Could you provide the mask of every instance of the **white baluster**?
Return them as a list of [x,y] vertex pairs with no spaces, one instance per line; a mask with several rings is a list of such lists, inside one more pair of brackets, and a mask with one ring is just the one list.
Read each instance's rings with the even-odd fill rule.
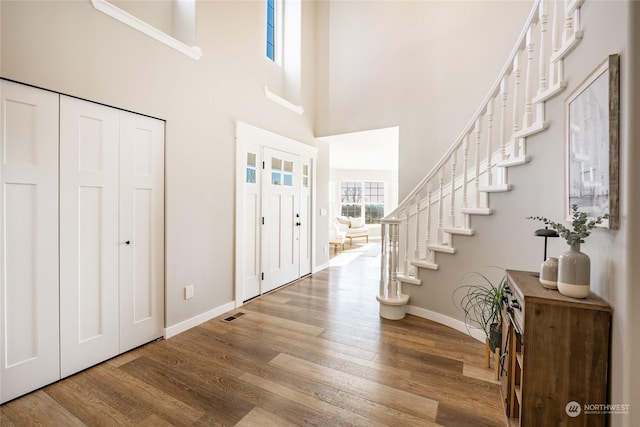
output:
[[547,35],[548,15],[545,0],[541,0],[539,6],[538,13],[539,19],[540,39],[539,64],[539,74],[538,95],[542,95],[549,87],[547,79],[547,69],[549,62],[549,58],[546,52],[547,46]]
[[433,252],[428,249],[428,247],[431,242],[431,219],[432,211],[431,207],[432,203],[432,192],[428,190],[427,193],[427,216],[426,231],[427,229],[426,238],[426,242],[425,249],[426,247],[425,260],[431,261],[432,263],[434,259]]
[[468,208],[468,150],[469,136],[468,134],[464,136],[463,143],[463,181],[462,185],[463,185],[462,189],[463,193],[462,196],[462,200],[463,208]]
[[573,19],[574,17],[569,8],[570,8],[571,0],[564,0],[565,12],[565,17],[563,37],[563,43],[567,43],[571,38],[574,32],[574,24]]
[[453,151],[451,162],[451,180],[450,197],[449,220],[449,228],[455,228],[455,181],[456,175],[457,153],[457,149]]
[[[513,104],[512,119],[513,117],[512,135],[516,134],[520,129],[519,122],[520,116],[519,101],[520,81],[521,71],[519,68],[519,52],[516,52],[513,65],[514,85],[513,100]],[[516,141],[516,138],[513,138],[513,154],[514,158],[519,157],[519,150],[518,141]]]
[[506,114],[508,94],[507,93],[507,81],[508,77],[506,74],[502,79],[500,85],[501,110],[500,115],[500,160],[504,161],[507,157],[506,150],[507,141],[506,136]]
[[439,185],[439,189],[438,212],[438,217],[437,240],[437,244],[440,245],[443,243],[443,229],[444,225],[443,220],[443,197],[444,175],[444,168],[440,169]]
[[405,228],[404,263],[404,269],[403,271],[404,275],[409,276],[410,269],[409,250],[409,230],[410,212],[408,206],[405,211]]
[[[551,58],[555,57],[560,48],[560,41],[561,37],[560,35],[562,22],[560,8],[560,0],[553,0],[553,8],[552,13],[553,13],[551,29],[551,43],[552,49]],[[563,76],[559,72],[559,67],[561,66],[563,61],[555,61],[557,62],[550,61],[550,71],[549,76],[552,86],[559,84]]]
[[532,124],[532,98],[531,89],[532,85],[531,78],[531,72],[534,56],[534,43],[532,37],[532,26],[529,26],[526,35],[526,45],[527,59],[525,72],[524,91],[525,108],[522,123],[522,129],[528,129]]
[[481,128],[481,119],[480,117],[476,120],[475,129],[476,146],[475,151],[475,182],[476,200],[475,207],[478,208],[480,207],[480,199],[481,195],[480,190],[480,150]]
[[420,199],[419,194],[416,197],[416,218],[415,237],[415,241],[414,260],[420,260],[420,244],[419,246],[420,238]]
[[487,185],[491,186],[493,181],[492,178],[492,143],[493,113],[493,103],[495,99],[491,98],[487,106],[487,146],[486,150],[487,164]]

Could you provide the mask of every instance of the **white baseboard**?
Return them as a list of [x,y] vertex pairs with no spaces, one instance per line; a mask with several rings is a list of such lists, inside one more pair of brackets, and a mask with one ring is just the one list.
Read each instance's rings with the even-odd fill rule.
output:
[[406,305],[406,311],[407,313],[430,320],[435,322],[452,328],[470,336],[483,343],[485,342],[486,337],[484,332],[480,329],[468,327],[464,322],[436,312],[422,308],[410,305]]
[[321,265],[315,266],[314,267],[312,273],[315,273],[325,269],[329,267],[329,263],[326,263]]
[[166,339],[170,338],[196,326],[202,323],[218,316],[228,311],[235,309],[236,307],[235,300],[198,315],[172,326],[165,328],[164,337]]

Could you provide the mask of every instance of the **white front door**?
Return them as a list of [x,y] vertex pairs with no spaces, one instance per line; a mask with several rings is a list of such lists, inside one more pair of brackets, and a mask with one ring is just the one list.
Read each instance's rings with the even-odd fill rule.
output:
[[60,378],[59,359],[58,251],[58,94],[4,81],[0,81],[0,324],[0,404]]
[[121,353],[157,338],[163,335],[164,321],[164,122],[137,114],[120,112],[120,143],[119,230],[120,348]]
[[269,148],[264,146],[263,153],[264,166],[262,181],[262,210],[264,223],[262,230],[262,262],[264,278],[262,284],[262,294],[294,280],[300,277],[300,250],[299,233],[301,222],[299,202],[299,194],[300,160],[297,155]]

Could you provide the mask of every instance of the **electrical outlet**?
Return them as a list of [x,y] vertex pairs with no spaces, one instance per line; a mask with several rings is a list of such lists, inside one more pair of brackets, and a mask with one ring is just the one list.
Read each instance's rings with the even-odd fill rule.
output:
[[186,285],[184,289],[184,296],[185,300],[190,299],[194,297],[194,286],[192,285]]

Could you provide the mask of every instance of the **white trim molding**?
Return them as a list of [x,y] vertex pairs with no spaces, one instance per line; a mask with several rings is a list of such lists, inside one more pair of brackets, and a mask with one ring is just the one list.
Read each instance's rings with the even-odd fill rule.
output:
[[280,96],[269,90],[269,89],[266,85],[264,88],[267,99],[271,100],[283,106],[300,115],[303,115],[304,109],[302,106],[293,104]]
[[200,48],[196,46],[189,46],[151,25],[134,16],[123,10],[106,0],[91,0],[93,7],[97,10],[117,20],[166,45],[190,57],[195,60],[199,60],[202,56],[202,52]]
[[220,315],[235,309],[236,305],[234,301],[230,302],[198,315],[172,326],[165,328],[164,336],[165,340],[181,333],[199,325]]
[[415,306],[407,305],[406,310],[407,313],[450,327],[472,337],[481,342],[484,343],[486,338],[485,333],[481,330],[476,328],[468,327],[464,322],[436,312]]

